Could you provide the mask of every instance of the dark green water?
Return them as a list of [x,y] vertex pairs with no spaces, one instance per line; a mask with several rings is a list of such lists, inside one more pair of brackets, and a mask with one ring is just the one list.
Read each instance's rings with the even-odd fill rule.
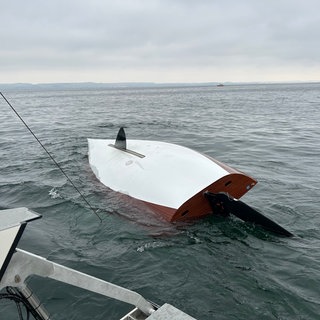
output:
[[[170,303],[198,319],[320,319],[320,217],[319,213],[320,139],[320,84],[258,85],[216,87],[118,89],[78,91],[49,91],[5,92],[6,96],[55,158],[85,195],[94,208],[100,208],[101,224],[5,103],[1,101],[0,204],[1,208],[28,207],[42,214],[44,218],[28,225],[19,247],[43,256],[51,260],[129,288],[159,304]],[[212,217],[187,225],[168,224],[150,215],[133,203],[128,203],[116,193],[104,188],[94,177],[88,165],[86,138],[113,138],[123,124],[129,138],[167,141],[180,144],[207,154],[255,177],[260,183],[242,199],[295,234],[294,238],[281,238],[237,220]],[[43,301],[54,319],[119,319],[131,306],[50,280],[34,277],[29,280],[29,284]],[[18,319],[14,304],[0,301],[0,319]]]

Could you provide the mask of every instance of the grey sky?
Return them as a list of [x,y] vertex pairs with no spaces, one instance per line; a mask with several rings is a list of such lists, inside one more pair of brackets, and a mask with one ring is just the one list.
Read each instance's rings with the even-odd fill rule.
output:
[[297,81],[320,80],[320,0],[270,0],[266,1],[256,0],[125,0],[46,0],[0,0],[1,7],[0,30],[0,83],[21,82],[81,82],[85,81],[102,82],[142,81],[165,82],[247,81]]

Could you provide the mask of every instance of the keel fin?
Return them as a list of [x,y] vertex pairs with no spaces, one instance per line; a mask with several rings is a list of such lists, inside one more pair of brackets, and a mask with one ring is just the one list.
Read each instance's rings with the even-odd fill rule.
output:
[[121,127],[118,132],[116,139],[115,144],[109,144],[109,146],[125,152],[138,157],[140,158],[144,158],[146,156],[135,151],[127,149],[126,136],[125,132],[123,127]]
[[216,212],[217,208],[221,208],[222,214],[232,214],[244,221],[252,223],[259,225],[265,229],[277,234],[288,237],[290,237],[294,235],[279,225],[251,207],[243,202],[239,200],[235,199],[224,193],[217,193],[205,192],[205,196],[208,200],[211,206],[212,210]]
[[123,127],[121,127],[118,132],[114,146],[115,148],[123,150],[126,150],[126,135]]

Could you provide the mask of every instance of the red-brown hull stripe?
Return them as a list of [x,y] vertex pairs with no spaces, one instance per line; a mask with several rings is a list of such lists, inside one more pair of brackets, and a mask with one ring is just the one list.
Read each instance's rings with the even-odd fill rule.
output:
[[203,195],[206,190],[213,193],[223,192],[227,193],[238,200],[258,182],[250,177],[238,172],[236,173],[231,173],[228,175],[223,177],[202,190],[188,200],[177,209],[164,206],[152,203],[145,202],[147,206],[151,208],[155,212],[159,214],[168,221],[184,221],[201,218],[212,213],[212,210],[208,201]]

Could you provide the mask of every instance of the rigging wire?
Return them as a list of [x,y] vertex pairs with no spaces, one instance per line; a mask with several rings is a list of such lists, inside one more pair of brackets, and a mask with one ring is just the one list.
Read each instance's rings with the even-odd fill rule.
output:
[[82,193],[76,186],[63,169],[59,164],[53,157],[49,151],[46,148],[35,134],[28,125],[19,114],[12,105],[7,99],[1,91],[0,94],[12,110],[25,126],[40,145],[54,163],[74,188],[89,207],[95,215],[99,218],[100,222],[102,222],[102,220],[100,216],[99,216],[97,212],[91,205]]

